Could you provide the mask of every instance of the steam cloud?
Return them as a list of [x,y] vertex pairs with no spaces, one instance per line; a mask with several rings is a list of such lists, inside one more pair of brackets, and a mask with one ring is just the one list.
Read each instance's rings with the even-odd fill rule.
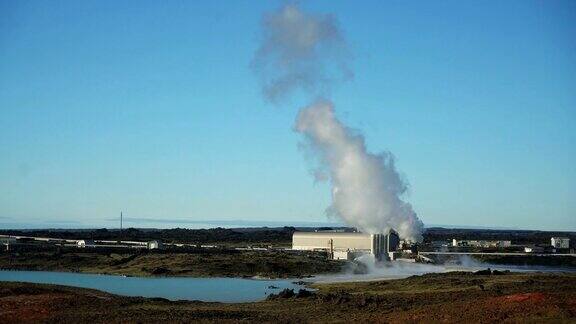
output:
[[399,197],[408,189],[395,168],[393,156],[388,151],[377,155],[367,152],[363,136],[356,134],[340,122],[335,116],[332,103],[325,101],[318,101],[300,111],[296,123],[295,129],[304,135],[309,145],[319,157],[321,166],[329,175],[332,185],[332,197],[333,203],[330,209],[347,223],[365,232],[373,234],[384,233],[391,229],[395,229],[401,237],[415,241],[420,240],[423,225],[416,215],[411,206]]
[[[312,15],[301,12],[295,5],[288,4],[277,12],[266,15],[263,20],[263,39],[252,63],[252,68],[260,78],[263,86],[262,90],[265,98],[274,103],[278,103],[299,89],[309,93],[325,92],[334,81],[342,78],[347,79],[353,77],[346,63],[347,53],[346,47],[335,19],[329,15]],[[329,75],[339,76],[334,78]]]
[[[330,101],[319,99],[299,112],[294,129],[303,135],[308,146],[320,162],[319,175],[324,175],[332,184],[332,205],[328,209],[330,213],[339,217],[349,225],[371,234],[385,233],[390,229],[396,230],[402,238],[420,241],[423,226],[410,205],[401,199],[408,187],[396,171],[392,154],[387,152],[376,155],[367,152],[363,137],[342,124],[335,115],[334,106]],[[352,77],[345,60],[349,57],[346,45],[335,19],[329,15],[315,15],[302,12],[296,5],[289,4],[263,17],[263,40],[251,65],[261,80],[264,97],[274,103],[284,99],[299,89],[315,98],[328,89],[334,81]],[[333,79],[328,75],[337,75]]]

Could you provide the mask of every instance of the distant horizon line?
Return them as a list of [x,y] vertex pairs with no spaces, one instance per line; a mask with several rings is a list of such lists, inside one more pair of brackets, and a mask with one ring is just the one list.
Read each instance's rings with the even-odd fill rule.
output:
[[[250,228],[267,227],[271,228],[290,227],[344,227],[353,228],[342,223],[336,222],[306,221],[295,221],[291,222],[281,221],[247,220],[196,220],[174,219],[163,219],[130,217],[122,217],[125,224],[124,228],[147,229],[169,229],[178,228],[199,229],[226,228],[230,229],[239,228]],[[43,221],[44,225],[32,223],[12,223],[4,222],[0,223],[0,230],[77,230],[106,229],[115,230],[120,227],[92,225],[85,225],[77,221]],[[534,229],[528,229],[516,227],[500,226],[474,225],[432,224],[425,224],[426,229],[434,228],[480,230],[502,230],[525,231],[560,232],[575,232],[576,230]],[[139,223],[175,224],[204,225],[197,227],[180,226],[166,227],[144,226],[126,226],[126,223]],[[115,221],[119,221],[119,218],[113,218],[105,219],[106,222]]]

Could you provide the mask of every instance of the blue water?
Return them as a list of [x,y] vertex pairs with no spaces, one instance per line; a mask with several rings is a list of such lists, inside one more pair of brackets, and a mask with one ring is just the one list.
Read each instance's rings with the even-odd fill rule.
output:
[[[95,289],[115,294],[127,296],[160,297],[172,300],[197,300],[213,302],[249,302],[261,300],[271,293],[277,293],[284,288],[295,289],[304,289],[304,286],[295,284],[290,280],[260,280],[233,278],[155,278],[127,277],[108,275],[87,274],[56,272],[32,271],[0,271],[0,281],[12,281],[53,284]],[[279,289],[268,288],[272,285]]]

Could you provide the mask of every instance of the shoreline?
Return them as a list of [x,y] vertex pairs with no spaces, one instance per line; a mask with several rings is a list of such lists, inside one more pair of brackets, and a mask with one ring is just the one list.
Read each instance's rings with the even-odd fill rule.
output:
[[166,275],[140,274],[136,275],[123,273],[97,272],[87,271],[77,271],[66,269],[46,269],[24,268],[9,268],[1,267],[0,272],[17,272],[21,271],[30,272],[39,272],[62,273],[108,276],[133,278],[152,279],[175,278],[205,279],[216,278],[240,279],[266,281],[283,280],[293,280],[304,281],[307,279],[313,278],[320,275],[326,275],[321,273],[314,275],[295,277],[282,276],[274,277],[267,277],[255,275],[256,276],[235,276],[231,275],[227,276],[193,275],[177,275],[170,274]]
[[[384,273],[351,274],[345,272],[341,273],[319,274],[302,277],[278,277],[250,276],[202,276],[180,275],[131,275],[119,273],[94,272],[80,271],[72,271],[52,269],[52,270],[0,268],[0,272],[33,272],[59,274],[69,274],[103,276],[107,276],[119,278],[155,279],[235,279],[257,281],[270,281],[289,282],[309,288],[317,289],[317,286],[334,284],[361,283],[398,280],[434,274],[471,273],[486,271],[487,268],[501,273],[518,274],[576,274],[576,269],[563,269],[552,267],[540,267],[533,269],[527,269],[523,267],[514,266],[492,265],[489,264],[480,266],[453,266],[437,265],[437,271],[430,271],[410,272],[407,268],[405,273]],[[12,281],[4,281],[0,280],[0,282],[14,282]]]
[[126,297],[97,290],[56,285],[0,282],[0,309],[7,309],[11,311],[0,313],[0,321],[7,322],[26,320],[32,322],[80,322],[105,323],[122,321],[137,322],[214,321],[285,322],[325,322],[344,321],[367,322],[386,321],[394,323],[417,322],[512,322],[569,322],[575,319],[576,303],[572,302],[576,297],[576,274],[514,273],[495,275],[452,272],[454,273],[431,274],[390,281],[327,284],[319,286],[317,291],[309,294],[279,294],[261,301],[237,303],[228,303],[179,300],[173,301],[161,298]]
[[169,279],[173,278],[192,279],[241,279],[259,281],[288,281],[292,280],[300,282],[310,282],[305,280],[316,277],[315,276],[301,277],[273,277],[251,276],[200,276],[178,275],[130,275],[118,273],[93,272],[58,270],[18,269],[12,268],[0,268],[0,272],[32,272],[55,273],[89,275],[120,277],[130,278],[151,279]]

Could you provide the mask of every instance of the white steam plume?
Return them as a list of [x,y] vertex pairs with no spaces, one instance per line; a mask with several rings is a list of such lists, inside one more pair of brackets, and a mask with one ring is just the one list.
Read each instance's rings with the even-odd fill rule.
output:
[[332,82],[342,78],[346,79],[351,78],[352,74],[346,64],[347,50],[335,19],[329,15],[315,15],[304,13],[296,6],[292,4],[288,4],[276,12],[264,16],[262,23],[262,42],[252,62],[252,68],[261,79],[264,97],[274,103],[278,103],[299,89],[309,93],[325,92]]
[[[331,180],[333,202],[328,210],[342,219],[349,225],[368,233],[384,233],[390,229],[395,229],[402,238],[420,241],[423,225],[412,209],[411,205],[401,199],[406,190],[406,185],[402,180],[395,168],[393,156],[386,152],[376,155],[367,152],[363,137],[351,131],[336,118],[332,103],[320,100],[300,110],[295,127],[296,131],[303,134],[311,150],[318,158],[320,162],[319,174],[326,175],[326,179]],[[348,78],[352,75],[345,62],[349,56],[346,45],[335,18],[329,15],[315,15],[302,12],[296,5],[288,4],[277,11],[266,15],[263,20],[262,42],[252,63],[252,67],[260,78],[263,94],[267,100],[276,103],[299,90],[316,97],[325,92],[335,80]]]
[[394,159],[391,153],[385,152],[377,155],[367,152],[363,136],[355,133],[340,122],[335,116],[332,103],[325,101],[317,101],[299,112],[295,126],[295,130],[304,135],[309,145],[319,158],[322,171],[329,175],[332,186],[332,205],[329,209],[348,224],[357,228],[364,232],[373,234],[386,232],[391,229],[395,229],[401,237],[417,241],[421,240],[423,226],[410,205],[400,198],[408,188],[395,168]]

